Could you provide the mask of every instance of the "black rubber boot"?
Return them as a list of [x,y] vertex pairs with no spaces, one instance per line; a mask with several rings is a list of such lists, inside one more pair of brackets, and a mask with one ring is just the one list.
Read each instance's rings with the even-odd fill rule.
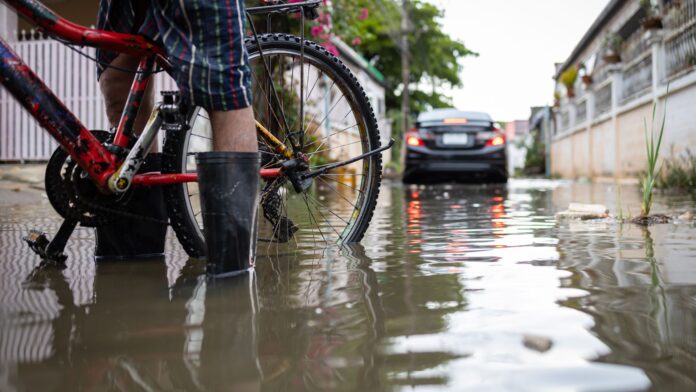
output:
[[[153,218],[161,222],[123,217],[119,217],[107,225],[96,227],[96,241],[95,260],[119,260],[132,259],[159,258],[164,256],[164,248],[167,229],[167,213],[161,187],[157,186],[134,188],[128,202],[127,211],[147,218]],[[139,173],[161,171],[161,153],[150,153],[140,168]]]
[[217,277],[231,276],[248,271],[254,265],[256,248],[256,214],[258,202],[258,189],[260,158],[259,153],[229,152],[209,152],[197,154],[196,160],[199,183],[199,194],[201,205],[207,254],[207,274]]

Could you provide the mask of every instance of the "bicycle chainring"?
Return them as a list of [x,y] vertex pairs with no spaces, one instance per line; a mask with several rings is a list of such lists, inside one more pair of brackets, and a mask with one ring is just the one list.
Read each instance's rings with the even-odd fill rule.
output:
[[[95,227],[111,222],[124,202],[123,197],[103,193],[96,187],[87,174],[60,146],[54,151],[46,167],[45,180],[46,191],[49,201],[53,207],[63,218],[78,221],[83,227]],[[107,142],[111,134],[105,131],[91,131],[100,142]]]

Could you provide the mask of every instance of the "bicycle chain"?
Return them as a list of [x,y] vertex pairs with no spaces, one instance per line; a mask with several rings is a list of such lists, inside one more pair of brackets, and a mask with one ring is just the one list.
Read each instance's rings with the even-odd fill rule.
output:
[[[118,198],[105,196],[103,201],[94,201],[84,194],[84,189],[80,189],[82,185],[92,186],[88,179],[82,177],[83,170],[74,162],[66,152],[59,147],[52,155],[46,168],[45,184],[48,197],[51,204],[54,208],[63,218],[78,221],[83,227],[95,227],[110,223],[117,217],[122,217],[130,219],[159,223],[168,224],[168,220],[163,220],[132,213],[123,209],[131,196],[130,192]],[[91,131],[102,142],[107,142],[111,134],[105,131]],[[98,192],[95,188],[94,192]]]
[[273,235],[276,239],[264,239],[263,241],[269,242],[288,243],[298,228],[287,216],[280,215],[281,204],[282,200],[278,192],[279,188],[287,181],[284,179],[277,179],[267,183],[263,190],[260,203],[263,211],[264,218],[270,222],[274,228]]
[[[50,159],[46,169],[46,190],[52,205],[62,217],[78,221],[84,227],[94,227],[112,222],[117,217],[169,225],[169,220],[163,220],[129,212],[123,209],[129,197],[131,192],[117,199],[95,202],[81,194],[77,181],[81,181],[82,170],[62,149],[58,148]],[[261,205],[264,217],[278,230],[274,232],[275,240],[266,240],[281,243],[289,242],[297,229],[292,220],[280,213],[282,200],[278,192],[280,188],[286,181],[285,179],[277,179],[266,183],[261,195]],[[91,131],[103,142],[108,141],[110,134],[105,131]],[[105,202],[114,206],[115,207],[106,206]]]

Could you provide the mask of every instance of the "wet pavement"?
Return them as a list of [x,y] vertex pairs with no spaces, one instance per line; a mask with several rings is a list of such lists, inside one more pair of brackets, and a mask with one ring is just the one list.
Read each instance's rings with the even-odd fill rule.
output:
[[[236,280],[206,281],[200,261],[188,260],[170,235],[166,262],[93,263],[93,233],[79,228],[70,243],[67,269],[37,269],[39,261],[19,239],[30,227],[56,232],[59,222],[45,198],[37,197],[29,203],[9,203],[0,209],[0,391],[41,391],[352,390],[448,389],[455,390],[696,390],[696,229],[692,223],[660,225],[647,229],[608,222],[555,222],[552,215],[572,202],[605,203],[616,213],[639,212],[637,188],[544,181],[515,180],[506,186],[445,185],[405,186],[395,182],[383,185],[375,217],[363,244],[339,249],[320,249],[302,254],[259,259],[255,275]],[[695,210],[696,203],[687,197],[657,196],[654,212]]]

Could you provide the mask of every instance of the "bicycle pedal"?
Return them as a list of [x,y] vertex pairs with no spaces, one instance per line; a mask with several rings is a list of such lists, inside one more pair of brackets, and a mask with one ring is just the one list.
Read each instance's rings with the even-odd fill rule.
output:
[[43,258],[46,254],[46,249],[50,241],[46,233],[36,230],[30,230],[28,234],[22,238],[29,245],[30,249],[36,253]]
[[42,260],[55,263],[59,265],[65,263],[67,256],[60,251],[49,254],[49,249],[51,241],[46,233],[36,230],[30,230],[28,234],[22,238],[29,246],[34,253],[41,257]]

